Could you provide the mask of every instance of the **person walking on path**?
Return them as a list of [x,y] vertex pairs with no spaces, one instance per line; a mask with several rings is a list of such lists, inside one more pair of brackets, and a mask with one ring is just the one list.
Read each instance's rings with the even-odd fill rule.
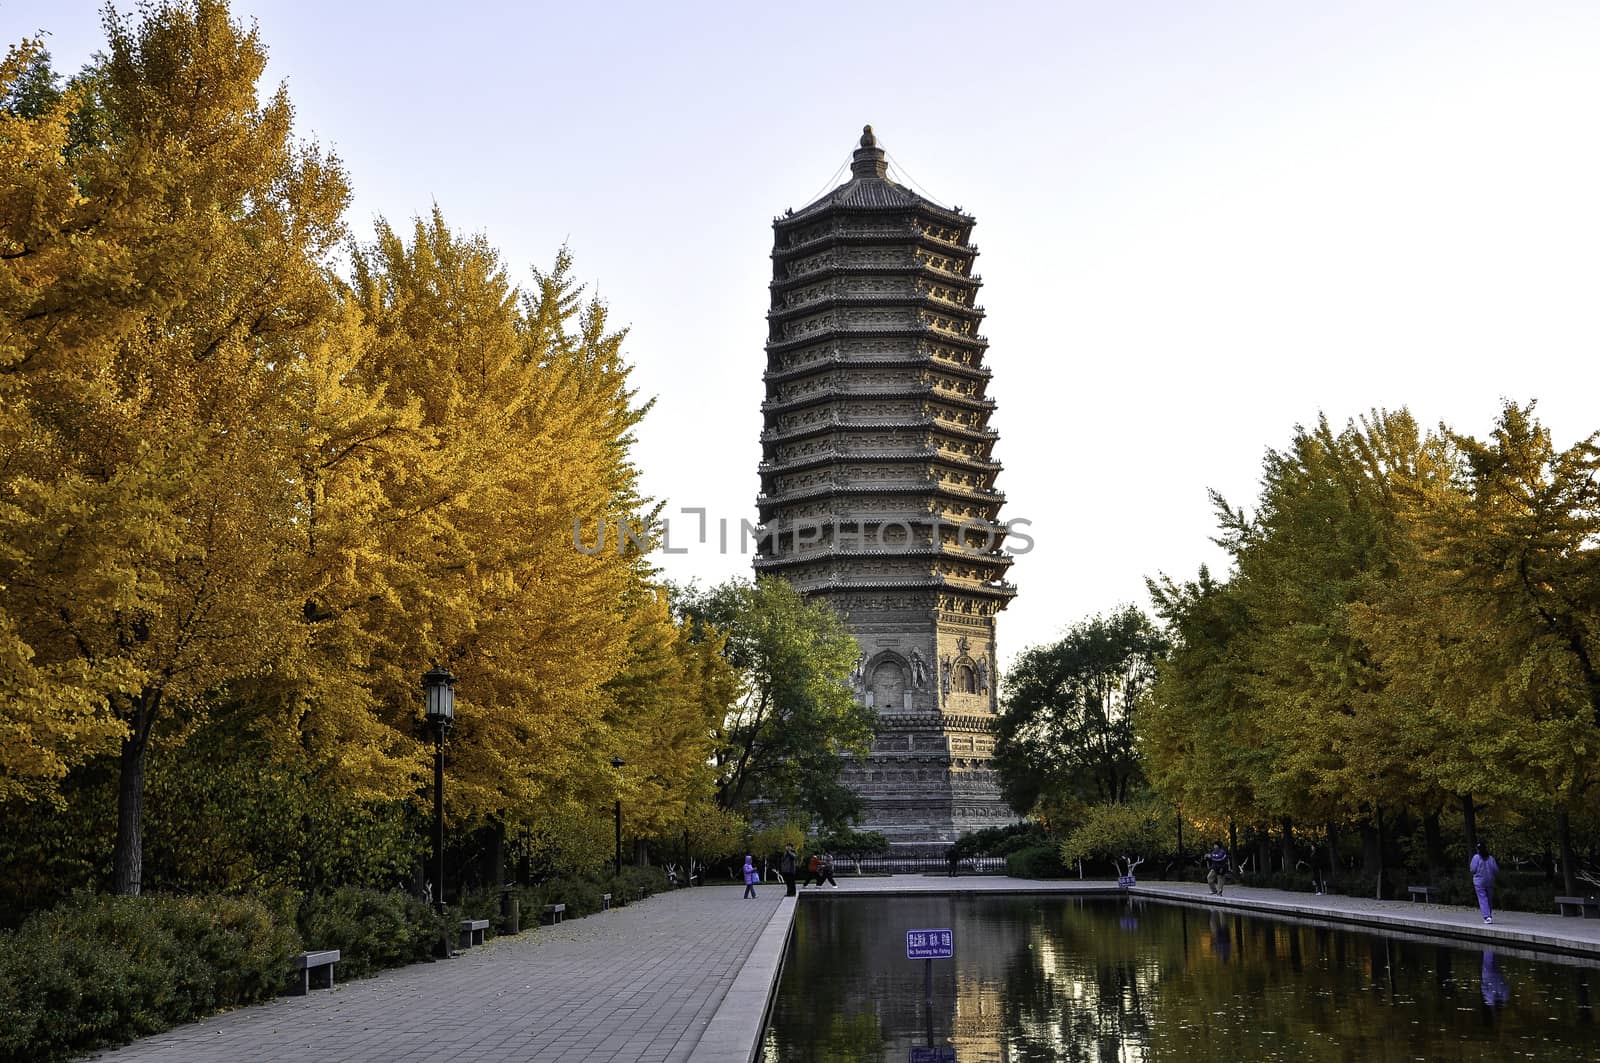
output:
[[838,884],[833,875],[831,857],[827,854],[822,854],[819,859],[816,875],[817,886],[821,888],[825,882],[834,888],[838,888]]
[[1221,895],[1223,891],[1225,876],[1228,866],[1228,855],[1221,842],[1217,841],[1210,852],[1204,858],[1207,869],[1206,881],[1213,895]]
[[759,881],[759,873],[754,866],[752,855],[747,854],[744,861],[743,874],[745,885],[744,898],[756,898],[755,884]]
[[1477,851],[1470,860],[1469,868],[1484,924],[1493,924],[1491,901],[1491,895],[1499,870],[1497,863],[1493,856],[1489,854],[1485,842],[1479,841],[1476,847]]
[[814,853],[808,857],[805,866],[805,873],[800,884],[805,887],[815,884],[819,887],[822,885],[821,862],[820,856]]
[[798,867],[798,858],[793,843],[788,843],[780,860],[779,867],[780,873],[785,883],[787,896],[796,896],[796,875]]

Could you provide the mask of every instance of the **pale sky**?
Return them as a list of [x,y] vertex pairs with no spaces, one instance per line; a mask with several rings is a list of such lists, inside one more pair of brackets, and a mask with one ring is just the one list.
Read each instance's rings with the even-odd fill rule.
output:
[[[1421,421],[1485,433],[1504,398],[1533,400],[1563,446],[1600,427],[1600,298],[1600,4],[1576,3],[906,3],[840,4],[283,2],[236,0],[235,14],[257,20],[272,57],[266,87],[287,80],[300,132],[336,149],[353,176],[357,235],[379,214],[401,225],[436,201],[456,228],[487,233],[520,281],[568,242],[579,273],[631,330],[626,349],[640,392],[657,398],[636,452],[647,490],[676,510],[704,506],[713,521],[754,519],[772,217],[814,199],[871,122],[897,171],[938,200],[976,215],[998,444],[1005,518],[1028,518],[1037,545],[1010,570],[1021,593],[999,620],[1004,658],[1125,601],[1148,607],[1144,577],[1224,569],[1206,489],[1252,504],[1265,449],[1286,446],[1295,425],[1408,405]],[[76,70],[102,42],[96,6],[79,0],[0,0],[0,29],[8,43],[43,28],[59,69]],[[716,535],[662,565],[673,579],[749,575],[749,557],[715,552]]]

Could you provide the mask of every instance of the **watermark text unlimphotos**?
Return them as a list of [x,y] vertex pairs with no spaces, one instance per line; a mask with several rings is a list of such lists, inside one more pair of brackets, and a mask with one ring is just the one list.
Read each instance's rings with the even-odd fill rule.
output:
[[[620,552],[648,552],[655,548],[668,555],[686,554],[696,547],[711,547],[721,554],[758,552],[769,557],[802,552],[827,541],[836,550],[875,550],[914,553],[945,543],[973,556],[990,555],[1001,549],[1016,556],[1032,551],[1035,539],[1023,529],[1033,526],[1028,518],[1013,518],[1000,524],[975,517],[954,521],[938,516],[861,520],[829,516],[796,518],[760,524],[742,518],[732,523],[726,518],[710,519],[704,507],[684,507],[678,514],[691,519],[675,523],[665,516],[653,525],[620,520],[615,521],[572,519],[572,546],[585,555],[596,555],[608,549]],[[916,528],[929,527],[927,536],[917,535]],[[954,533],[947,541],[945,531]]]

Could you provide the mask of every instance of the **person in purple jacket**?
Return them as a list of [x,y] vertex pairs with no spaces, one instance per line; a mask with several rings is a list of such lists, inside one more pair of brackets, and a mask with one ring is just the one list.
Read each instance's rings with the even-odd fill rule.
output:
[[744,898],[756,898],[755,884],[759,881],[759,872],[755,869],[752,856],[747,854],[744,861],[743,872],[745,885]]
[[1479,841],[1476,847],[1476,852],[1471,858],[1469,867],[1484,923],[1488,924],[1493,922],[1490,898],[1499,869],[1494,857],[1489,855],[1485,842]]

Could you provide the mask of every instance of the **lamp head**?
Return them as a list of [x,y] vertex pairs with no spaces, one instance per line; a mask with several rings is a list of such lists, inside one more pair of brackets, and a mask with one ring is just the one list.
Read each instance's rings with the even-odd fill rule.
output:
[[436,665],[422,676],[422,685],[425,695],[425,716],[428,721],[437,724],[448,724],[454,720],[454,693],[453,688],[457,678],[447,670]]

